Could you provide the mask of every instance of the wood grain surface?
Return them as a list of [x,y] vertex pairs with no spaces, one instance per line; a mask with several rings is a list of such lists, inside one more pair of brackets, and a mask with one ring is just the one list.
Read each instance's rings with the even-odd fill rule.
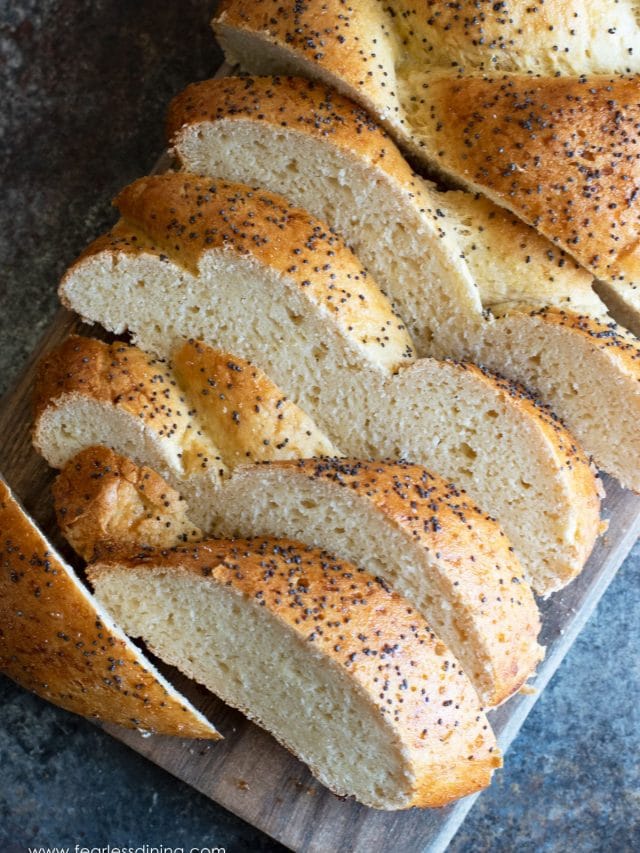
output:
[[[331,795],[311,777],[309,771],[262,730],[169,667],[158,665],[213,722],[225,736],[225,741],[213,744],[142,735],[113,726],[104,726],[109,733],[231,811],[294,850],[320,852],[345,850],[352,851],[392,850],[396,853],[444,850],[475,800],[473,796],[442,810],[389,813],[377,812]],[[566,589],[542,603],[543,623],[542,641],[548,651],[534,684],[535,692],[520,694],[489,714],[503,750],[507,749],[539,695],[565,655],[640,533],[640,497],[623,490],[614,482],[605,477],[606,497],[603,513],[610,523],[607,535],[600,539],[583,574]],[[78,561],[56,531],[49,491],[54,474],[31,447],[31,391],[37,358],[61,342],[72,331],[107,337],[97,328],[88,328],[61,309],[14,388],[4,397],[0,410],[0,469],[26,507],[68,559],[81,570]]]

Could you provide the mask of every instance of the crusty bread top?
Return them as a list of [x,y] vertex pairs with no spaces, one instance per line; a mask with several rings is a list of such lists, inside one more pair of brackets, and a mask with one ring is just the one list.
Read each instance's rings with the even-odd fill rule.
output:
[[340,455],[338,450],[307,414],[284,395],[280,388],[257,366],[236,356],[214,349],[199,341],[189,341],[172,354],[172,364],[177,379],[215,441],[227,466],[232,468],[239,464],[277,459]]
[[[396,89],[395,56],[400,45],[383,4],[369,0],[313,0],[284,4],[276,0],[220,0],[212,24],[217,37],[223,46],[228,60],[232,64],[241,63],[245,45],[228,43],[226,36],[237,31],[257,34],[263,45],[285,46],[299,62],[319,67],[321,75],[342,91],[359,91],[365,103],[382,110],[391,118],[401,113]],[[248,69],[260,73],[270,73],[271,68]],[[259,53],[252,44],[257,62],[262,62]]]
[[86,560],[95,559],[104,553],[141,545],[165,547],[202,539],[204,534],[187,518],[185,502],[175,490],[151,468],[136,465],[133,461],[101,445],[82,450],[65,465],[54,482],[52,489],[58,523],[65,537],[77,552]]
[[[243,185],[198,177],[184,173],[169,173],[140,179],[123,190],[115,201],[125,222],[157,246],[156,255],[167,254],[176,263],[195,273],[203,255],[214,249],[235,253],[273,271],[288,281],[366,353],[370,360],[386,368],[394,369],[413,358],[412,343],[402,321],[394,312],[390,303],[343,242],[325,225],[302,210],[294,208],[280,196]],[[136,243],[124,237],[121,225],[110,242],[102,237],[86,251],[77,263],[103,251],[136,251]],[[64,302],[65,279],[60,291]],[[75,266],[66,275],[73,276]]]
[[455,2],[398,0],[382,3],[365,0],[310,0],[285,5],[279,0],[224,0],[218,4],[212,24],[228,61],[254,73],[299,73],[324,79],[357,99],[391,125],[405,125],[403,82],[417,72],[451,68],[470,74],[501,71],[548,75],[633,73],[640,70],[640,32],[636,0],[616,0],[615,4],[596,0],[500,0],[459,0]]
[[[181,446],[181,462],[186,473],[211,469],[222,474],[224,470],[218,451],[200,425],[163,360],[151,357],[139,349],[121,342],[107,343],[98,340],[72,335],[53,351],[44,356],[39,365],[34,394],[36,422],[48,407],[67,395],[81,395],[119,407],[150,426],[156,434],[162,438],[178,440]],[[37,444],[37,428],[34,438]]]
[[[231,587],[252,603],[265,607],[311,648],[316,649],[352,678],[387,721],[416,772],[414,805],[434,807],[487,785],[493,769],[501,765],[499,752],[472,688],[456,660],[405,599],[390,590],[383,581],[323,551],[290,541],[265,538],[250,540],[213,540],[163,551],[143,551],[132,557],[104,561],[89,568],[92,581],[111,566],[116,568],[190,572],[202,580]],[[440,766],[442,775],[441,784],[434,785],[433,771]]]
[[432,153],[441,167],[518,214],[600,277],[636,279],[640,278],[640,191],[640,77],[536,78],[509,76],[474,78],[442,76],[425,85],[424,93]]
[[115,626],[17,503],[4,482],[0,479],[0,670],[21,685],[53,703],[73,712],[130,727],[183,737],[218,738],[218,733],[194,708],[159,676],[136,648]]
[[377,122],[361,107],[327,84],[297,77],[257,76],[215,78],[191,84],[171,101],[167,117],[167,135],[170,143],[176,141],[183,127],[228,118],[239,118],[295,130],[319,139],[330,139],[333,145],[356,154],[372,166],[376,166],[388,173],[398,182],[408,187],[415,187],[413,172],[393,141]]
[[482,70],[527,71],[551,75],[557,72],[579,74],[601,70],[624,72],[631,67],[638,68],[637,46],[640,39],[636,0],[499,0],[458,0],[451,2],[433,0],[417,3],[413,0],[392,0],[387,5],[395,10],[394,23],[403,36],[403,43],[412,54],[416,65],[463,66],[467,72]]

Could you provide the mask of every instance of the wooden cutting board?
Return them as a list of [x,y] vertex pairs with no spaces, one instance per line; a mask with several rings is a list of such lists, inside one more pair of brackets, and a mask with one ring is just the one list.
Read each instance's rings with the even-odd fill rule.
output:
[[[334,796],[313,780],[306,768],[263,731],[169,667],[159,666],[220,729],[226,740],[215,744],[142,735],[113,726],[104,726],[108,732],[215,801],[292,849],[317,853],[338,850],[358,851],[392,850],[396,853],[444,850],[476,799],[472,796],[444,810],[380,813]],[[548,651],[534,684],[536,693],[520,694],[489,715],[503,750],[507,749],[540,694],[562,660],[640,533],[640,497],[625,491],[607,477],[604,514],[610,523],[607,535],[599,540],[583,574],[567,588],[542,604],[543,624],[542,642]],[[41,354],[60,343],[72,331],[103,336],[97,329],[84,326],[61,308],[14,388],[4,397],[0,411],[0,470],[27,508],[71,562],[78,562],[56,532],[49,488],[54,474],[30,446],[31,396],[35,364]]]

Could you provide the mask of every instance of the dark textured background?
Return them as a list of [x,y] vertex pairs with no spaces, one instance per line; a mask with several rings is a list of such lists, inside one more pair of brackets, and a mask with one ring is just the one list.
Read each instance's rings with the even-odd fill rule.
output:
[[[54,312],[57,277],[85,243],[113,220],[109,200],[121,186],[151,169],[163,145],[162,120],[168,99],[190,81],[211,75],[220,60],[207,25],[214,2],[133,0],[5,0],[0,3],[0,171],[3,194],[0,235],[0,391],[8,388]],[[637,546],[528,720],[489,792],[484,794],[453,843],[452,851],[640,851],[640,631],[640,550]],[[22,850],[33,844],[223,846],[232,851],[280,849],[272,842],[82,720],[43,703],[0,677],[0,853]]]

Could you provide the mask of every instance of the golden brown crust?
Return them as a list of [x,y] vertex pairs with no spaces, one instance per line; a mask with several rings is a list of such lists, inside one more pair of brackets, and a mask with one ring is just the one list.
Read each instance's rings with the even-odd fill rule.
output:
[[274,125],[302,133],[317,139],[330,140],[331,144],[361,157],[370,165],[382,169],[401,184],[414,187],[413,172],[391,138],[364,109],[326,84],[301,78],[281,76],[216,78],[192,84],[171,101],[167,118],[167,136],[180,158],[180,132],[205,122],[214,122],[224,119],[241,119],[261,124]]
[[477,78],[441,77],[430,82],[425,92],[433,151],[441,167],[513,211],[579,260],[599,277],[636,279],[640,278],[640,197],[637,189],[640,179],[640,77],[540,78],[505,76]]
[[638,67],[637,44],[640,36],[634,0],[604,4],[598,0],[499,0],[458,0],[454,2],[402,0],[393,0],[389,4],[395,10],[394,23],[403,35],[403,42],[412,53],[416,66],[464,67],[468,71],[529,71],[543,74],[592,72],[597,70],[626,72],[630,67]]
[[[271,65],[291,66],[293,59],[325,75],[342,76],[344,83],[361,90],[375,103],[382,103],[394,93],[394,70],[463,67],[470,73],[496,70],[548,74],[623,73],[639,69],[637,45],[640,34],[635,0],[620,0],[606,5],[598,0],[500,0],[460,0],[444,3],[439,0],[394,0],[382,3],[336,0],[307,0],[287,7],[277,0],[226,0],[218,5],[213,25],[232,63],[246,58],[250,71],[255,64],[266,64],[266,44],[277,45],[282,55]],[[245,40],[235,45],[229,30],[260,40],[263,51]],[[245,52],[236,51],[241,44]]]
[[63,405],[70,398],[81,396],[119,408],[142,422],[162,439],[178,441],[181,446],[181,462],[186,474],[211,469],[217,473],[223,469],[218,451],[204,433],[176,382],[167,363],[161,359],[151,357],[139,349],[121,342],[107,343],[94,339],[73,335],[40,361],[34,392],[35,420],[34,442],[38,448],[38,422],[50,406]]
[[53,703],[76,713],[129,727],[182,737],[219,738],[218,733],[178,693],[170,693],[147,666],[145,659],[121,633],[114,630],[68,565],[64,563],[15,501],[6,485],[0,479],[0,670],[22,686]]
[[195,546],[141,553],[132,557],[103,562],[90,568],[91,579],[112,568],[189,572],[209,582],[230,587],[255,606],[263,606],[294,633],[353,679],[386,721],[402,745],[406,761],[415,775],[413,806],[437,807],[488,785],[493,770],[501,764],[500,755],[473,690],[456,661],[411,606],[396,593],[391,592],[382,581],[322,551],[289,541],[265,538],[253,540],[210,540]]
[[223,0],[218,6],[212,24],[217,37],[224,49],[228,62],[244,65],[245,54],[244,45],[236,46],[234,36],[236,32],[253,35],[264,49],[257,48],[252,64],[262,64],[260,53],[268,52],[270,46],[277,48],[282,55],[275,62],[278,67],[270,70],[268,62],[258,69],[249,66],[246,70],[262,73],[280,72],[294,60],[297,71],[301,64],[311,74],[322,77],[348,95],[357,91],[366,105],[380,107],[392,117],[400,113],[394,66],[394,52],[397,47],[394,32],[383,4],[366,0],[314,0],[286,5],[272,0]]
[[67,463],[58,476],[52,488],[58,523],[64,535],[77,553],[87,560],[96,559],[102,554],[134,546],[168,547],[202,539],[204,534],[187,519],[185,502],[175,490],[151,468],[137,465],[129,459],[105,447],[97,446],[83,450]]
[[161,359],[148,356],[138,349],[123,342],[106,343],[97,339],[72,335],[58,347],[43,357],[40,363],[34,394],[35,413],[37,418],[51,400],[69,393],[77,393],[82,389],[94,399],[121,406],[134,415],[154,420],[164,432],[171,433],[174,418],[180,415],[185,401],[179,401],[172,407],[163,402],[176,394],[167,375],[167,363]]
[[[157,247],[156,254],[168,253],[175,262],[192,271],[196,271],[202,258],[208,251],[223,250],[252,260],[290,282],[304,298],[311,302],[374,359],[393,368],[412,360],[413,350],[408,333],[386,298],[342,241],[323,223],[274,194],[242,185],[180,173],[170,173],[139,179],[120,193],[115,202],[125,221]],[[76,266],[92,255],[120,251],[124,237],[120,231],[109,245],[103,237],[86,251]],[[60,292],[64,301],[65,280]],[[73,276],[75,265],[66,275]]]
[[277,459],[286,459],[340,454],[329,439],[299,407],[285,396],[275,383],[258,367],[247,361],[210,347],[199,341],[188,341],[172,355],[172,362],[175,375],[216,442],[228,467],[232,468],[240,464]]
[[488,705],[498,705],[517,690],[531,675],[543,654],[536,641],[540,628],[538,608],[511,545],[495,520],[474,505],[464,491],[422,467],[404,462],[373,462],[345,459],[302,459],[295,461],[274,462],[264,466],[243,469],[235,475],[251,482],[252,474],[259,479],[263,469],[283,472],[291,481],[292,493],[296,488],[295,480],[299,477],[328,482],[351,491],[372,504],[384,519],[431,555],[431,563],[439,568],[433,574],[444,599],[471,616],[474,628],[483,639],[491,661],[494,694],[484,698]]

